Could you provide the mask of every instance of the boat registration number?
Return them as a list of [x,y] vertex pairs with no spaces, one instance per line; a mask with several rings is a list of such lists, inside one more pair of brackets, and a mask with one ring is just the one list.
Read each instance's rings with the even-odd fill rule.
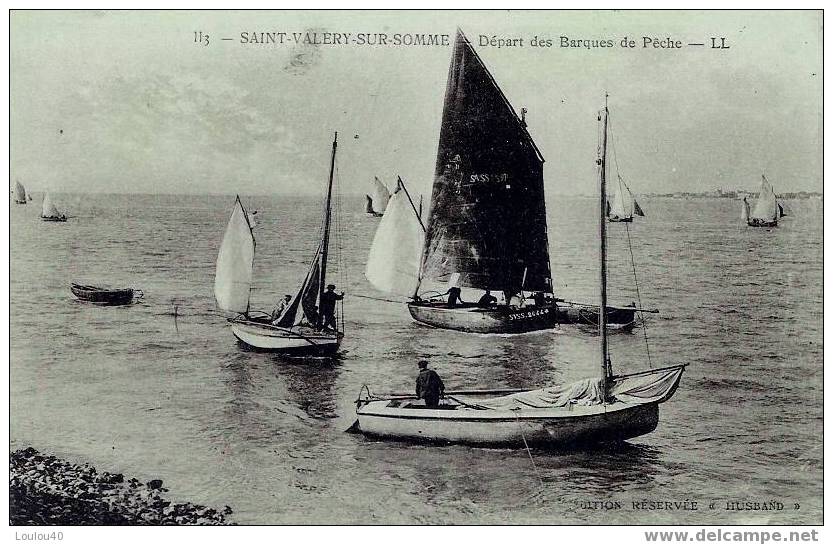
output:
[[548,314],[548,309],[542,309],[540,310],[530,311],[522,313],[509,314],[509,320],[518,320],[541,316]]

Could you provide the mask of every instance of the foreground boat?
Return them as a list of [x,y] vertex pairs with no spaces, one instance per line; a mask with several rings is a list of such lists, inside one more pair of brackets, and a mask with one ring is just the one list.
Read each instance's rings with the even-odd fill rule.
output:
[[337,144],[337,134],[333,142],[322,237],[311,261],[309,270],[296,294],[279,316],[250,310],[250,295],[255,249],[255,242],[248,216],[238,196],[234,206],[217,259],[215,279],[215,299],[220,309],[238,314],[229,320],[233,335],[243,344],[251,349],[298,355],[331,355],[337,352],[344,335],[343,308],[337,314],[336,324],[326,328],[319,313],[321,301],[325,295],[331,222],[331,206]]
[[[598,378],[588,378],[567,386],[524,391],[470,391],[448,392],[437,407],[426,407],[425,402],[409,395],[375,396],[364,386],[357,401],[357,420],[351,429],[376,438],[399,440],[473,444],[490,447],[520,447],[533,445],[542,447],[569,448],[585,443],[621,441],[653,432],[659,421],[659,405],[672,397],[678,387],[686,364],[675,365],[628,374],[614,375],[608,352],[606,313],[599,313],[601,374]],[[607,301],[606,240],[606,155],[603,151],[599,156],[601,194],[599,211],[600,251],[600,292],[602,307]],[[599,115],[607,124],[607,106]]]
[[41,218],[43,221],[54,222],[66,222],[67,218],[65,214],[60,213],[51,198],[48,191],[44,195],[42,206]]
[[72,283],[71,288],[72,293],[79,299],[83,301],[103,305],[125,305],[132,304],[135,299],[141,299],[144,295],[142,291],[132,288],[113,288]]
[[782,204],[778,202],[772,186],[762,173],[762,180],[761,185],[754,209],[750,210],[750,206],[746,198],[743,199],[742,208],[742,220],[746,222],[748,226],[759,227],[776,227],[780,218],[786,215]]
[[[412,245],[391,247],[380,251],[410,268],[411,280],[382,281],[368,262],[368,278],[378,289],[412,298],[406,305],[413,320],[432,327],[479,333],[519,333],[551,328],[561,323],[597,325],[598,305],[570,303],[553,297],[543,180],[543,158],[526,128],[526,121],[518,116],[463,33],[458,30],[449,70],[442,118],[430,211],[425,225],[398,216],[399,224],[381,223],[378,229],[419,230],[422,243],[414,255]],[[636,307],[606,308],[608,322],[624,329],[634,326]],[[480,306],[474,304],[488,290],[497,296],[492,304]],[[397,240],[397,236],[377,237],[380,241]],[[453,292],[469,303],[458,303],[456,295],[446,299]],[[403,287],[409,283],[411,291],[405,295]],[[384,286],[397,283],[394,292]],[[396,275],[403,275],[405,267],[400,267]]]

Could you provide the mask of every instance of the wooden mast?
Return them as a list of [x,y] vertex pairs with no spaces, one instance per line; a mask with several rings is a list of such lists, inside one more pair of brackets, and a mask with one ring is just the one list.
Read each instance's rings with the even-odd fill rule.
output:
[[319,301],[321,301],[325,292],[326,284],[326,274],[328,251],[331,217],[331,202],[334,173],[334,167],[337,145],[337,132],[335,132],[332,148],[331,163],[329,175],[323,236],[322,244],[320,272]]
[[607,303],[606,236],[606,215],[607,210],[606,187],[607,163],[606,165],[608,116],[607,97],[606,93],[605,98],[605,107],[603,113],[602,127],[603,131],[602,144],[598,161],[600,174],[599,228],[600,236],[600,290],[599,327],[601,344],[600,349],[601,355],[602,389],[603,400],[607,401],[611,371],[608,356],[607,321],[606,312]]

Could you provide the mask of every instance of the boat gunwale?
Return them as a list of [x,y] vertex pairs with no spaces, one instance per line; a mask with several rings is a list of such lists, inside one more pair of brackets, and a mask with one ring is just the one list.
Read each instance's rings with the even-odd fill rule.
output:
[[[306,335],[296,332],[291,329],[269,323],[259,322],[237,318],[229,318],[228,321],[231,325],[239,324],[287,334],[279,337],[291,338],[296,338],[308,340],[341,340],[344,336],[343,332],[337,331],[330,334]],[[278,337],[273,335],[270,337]]]

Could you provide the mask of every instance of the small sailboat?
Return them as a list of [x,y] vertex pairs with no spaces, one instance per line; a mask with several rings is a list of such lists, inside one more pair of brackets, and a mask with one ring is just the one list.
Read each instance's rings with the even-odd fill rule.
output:
[[750,206],[746,198],[743,199],[742,219],[745,219],[748,226],[761,227],[773,227],[777,226],[779,218],[785,216],[783,206],[777,199],[772,186],[762,173],[762,181],[758,197],[754,207],[750,212]]
[[215,299],[220,309],[237,314],[229,321],[234,336],[241,342],[254,349],[298,355],[331,355],[337,352],[344,335],[343,307],[336,309],[335,324],[325,324],[321,315],[322,300],[340,298],[330,291],[326,282],[332,216],[331,211],[333,183],[337,144],[337,132],[333,143],[322,235],[307,272],[296,294],[278,317],[265,312],[250,311],[250,294],[256,244],[248,216],[238,196],[236,201],[218,254],[215,277]]
[[[686,363],[626,374],[614,374],[609,353],[605,313],[599,313],[600,376],[582,380],[567,386],[542,388],[535,390],[508,390],[447,392],[437,407],[426,407],[425,402],[412,395],[375,396],[364,385],[357,401],[357,422],[350,428],[366,435],[383,439],[473,444],[489,447],[520,447],[534,445],[543,447],[568,448],[587,443],[620,441],[650,433],[657,427],[659,420],[659,405],[672,397],[680,382]],[[606,242],[606,159],[603,151],[598,159],[600,186],[599,226],[600,240],[600,285],[601,305],[607,301]],[[607,106],[599,115],[607,124]]]
[[27,198],[27,194],[25,189],[23,185],[18,181],[16,181],[14,191],[14,202],[17,204],[26,204],[30,198]]
[[67,216],[59,212],[52,200],[48,191],[44,194],[41,217],[43,221],[56,222],[63,222],[67,221]]
[[376,177],[374,177],[374,189],[373,196],[369,195],[366,195],[366,207],[365,211],[368,216],[375,217],[380,217],[384,215],[389,201],[391,197],[391,194],[386,186]]
[[[448,74],[431,201],[425,226],[424,243],[414,290],[407,305],[413,320],[429,326],[478,333],[520,333],[551,328],[560,323],[585,324],[594,327],[598,322],[599,306],[565,301],[554,297],[550,264],[543,173],[543,158],[528,131],[524,117],[519,117],[463,33],[458,30]],[[606,308],[608,323],[622,329],[633,328],[636,307],[610,307]],[[486,289],[503,297],[496,304],[486,305],[477,302]],[[402,229],[415,229],[411,221]]]
[[619,175],[617,175],[618,183],[618,188],[608,201],[607,210],[608,220],[611,222],[632,222],[634,215],[641,216],[645,215],[643,211],[633,195],[630,189]]

